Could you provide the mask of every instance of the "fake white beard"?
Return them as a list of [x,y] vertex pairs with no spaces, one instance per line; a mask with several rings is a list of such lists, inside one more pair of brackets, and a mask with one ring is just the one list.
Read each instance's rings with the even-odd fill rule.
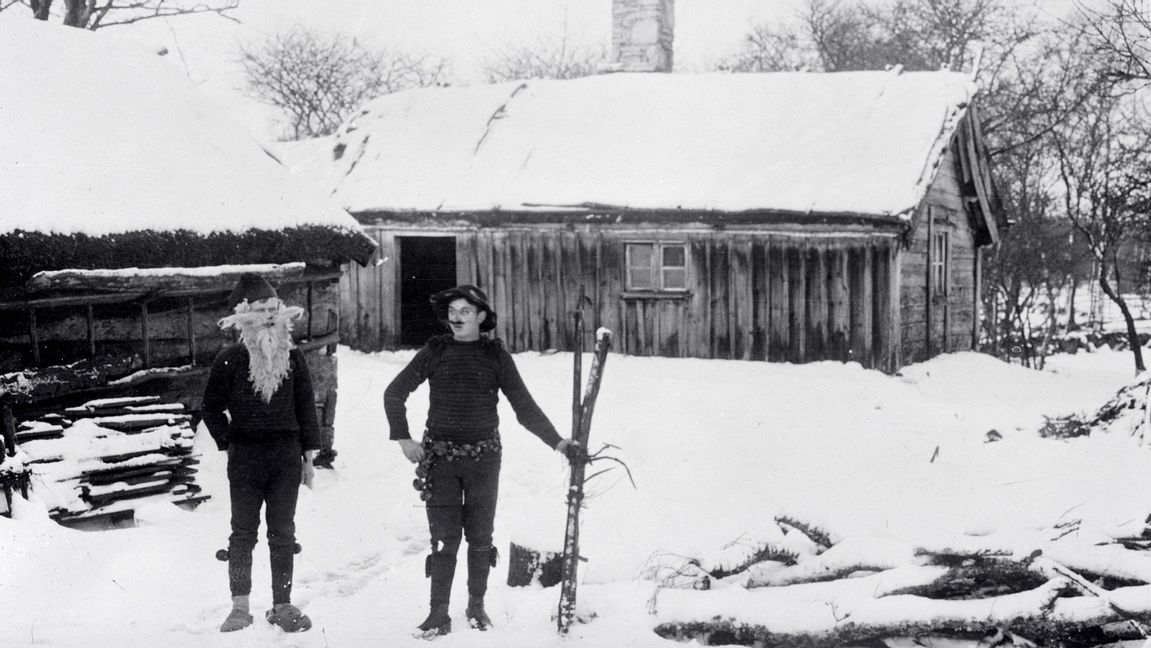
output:
[[273,395],[287,376],[290,369],[290,352],[295,346],[291,338],[292,321],[303,313],[303,308],[282,306],[272,317],[271,326],[267,314],[254,313],[239,307],[236,314],[223,318],[218,322],[222,329],[233,327],[239,331],[240,341],[249,351],[249,378],[254,390],[265,403],[269,403]]

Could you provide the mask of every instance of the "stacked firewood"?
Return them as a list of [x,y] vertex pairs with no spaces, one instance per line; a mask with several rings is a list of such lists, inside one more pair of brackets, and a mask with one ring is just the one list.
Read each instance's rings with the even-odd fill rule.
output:
[[707,645],[741,645],[815,648],[911,642],[915,645],[941,645],[967,639],[970,645],[1061,646],[1093,646],[1127,640],[1145,641],[1151,633],[1151,557],[1146,538],[1114,538],[1086,532],[1073,523],[1037,532],[975,536],[937,536],[912,543],[876,538],[841,538],[793,519],[776,518],[785,533],[760,540],[742,539],[707,557],[653,555],[644,575],[658,584],[649,609],[660,618],[654,631],[663,637]]
[[130,518],[138,505],[158,500],[187,504],[197,503],[208,498],[194,480],[199,457],[193,450],[194,431],[181,403],[164,403],[158,395],[91,400],[81,405],[43,414],[37,418],[19,423],[16,430],[18,450],[28,457],[27,462],[33,473],[32,488],[48,506],[51,517],[62,523],[99,518]]

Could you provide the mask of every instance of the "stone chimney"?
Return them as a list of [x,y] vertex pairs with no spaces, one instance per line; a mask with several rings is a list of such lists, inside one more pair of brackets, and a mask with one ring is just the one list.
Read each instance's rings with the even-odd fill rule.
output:
[[611,67],[615,70],[627,72],[671,72],[673,66],[674,0],[613,0],[612,12],[613,18]]

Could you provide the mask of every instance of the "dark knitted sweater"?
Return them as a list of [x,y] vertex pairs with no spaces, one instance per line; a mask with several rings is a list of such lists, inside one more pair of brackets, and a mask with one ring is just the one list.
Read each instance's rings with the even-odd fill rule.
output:
[[533,399],[522,380],[512,357],[498,340],[483,338],[474,342],[457,342],[450,334],[432,338],[394,379],[385,390],[384,405],[390,428],[390,439],[411,439],[406,416],[406,401],[409,395],[427,379],[430,387],[430,404],[426,429],[436,436],[461,441],[470,441],[488,437],[499,425],[497,410],[498,392],[502,390],[516,414],[518,422],[554,449],[561,439],[555,428]]
[[225,450],[232,441],[262,443],[297,435],[303,450],[316,450],[320,448],[319,425],[309,371],[303,354],[297,349],[290,350],[290,369],[287,376],[274,393],[270,402],[265,403],[255,391],[249,378],[249,354],[244,344],[235,344],[222,350],[215,359],[204,391],[202,406],[202,417],[220,450]]

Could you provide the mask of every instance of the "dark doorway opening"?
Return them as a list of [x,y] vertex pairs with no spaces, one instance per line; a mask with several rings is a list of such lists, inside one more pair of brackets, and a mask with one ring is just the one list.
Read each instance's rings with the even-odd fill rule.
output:
[[401,281],[400,292],[400,347],[421,347],[429,337],[446,331],[436,320],[429,303],[430,296],[437,292],[456,286],[456,243],[454,237],[398,237]]

